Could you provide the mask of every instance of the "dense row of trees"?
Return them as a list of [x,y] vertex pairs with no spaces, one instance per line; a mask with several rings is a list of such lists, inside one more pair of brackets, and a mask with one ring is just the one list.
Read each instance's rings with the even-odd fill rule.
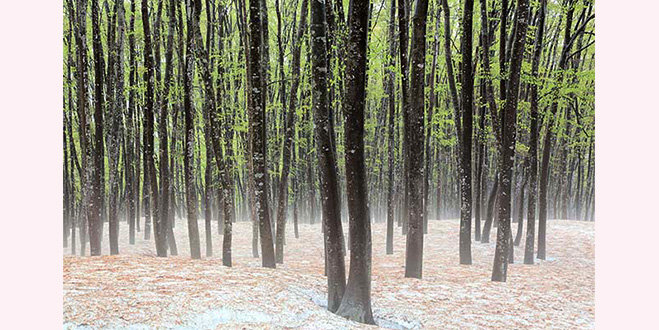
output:
[[[423,240],[430,219],[461,218],[456,243],[462,264],[472,264],[471,246],[474,241],[489,242],[492,228],[498,226],[492,281],[506,281],[507,263],[514,261],[514,249],[525,237],[524,264],[534,264],[537,216],[537,258],[546,258],[547,218],[594,220],[594,14],[591,0],[489,0],[420,0],[346,1],[186,0],[64,0],[64,82],[63,147],[64,205],[63,244],[74,253],[100,255],[106,221],[111,254],[119,254],[119,221],[128,223],[129,243],[134,245],[140,232],[145,240],[154,239],[158,257],[178,254],[173,227],[186,219],[192,259],[201,258],[198,218],[204,217],[205,256],[213,256],[211,221],[218,221],[223,265],[231,266],[232,222],[252,221],[252,252],[267,268],[285,262],[286,225],[290,218],[297,239],[299,221],[323,224],[329,309],[359,322],[373,323],[370,299],[371,249],[371,221],[387,221],[386,254],[392,254],[395,226],[406,239],[405,277],[422,278]],[[351,260],[347,280],[344,259],[348,248]],[[518,222],[514,237],[511,222]]]

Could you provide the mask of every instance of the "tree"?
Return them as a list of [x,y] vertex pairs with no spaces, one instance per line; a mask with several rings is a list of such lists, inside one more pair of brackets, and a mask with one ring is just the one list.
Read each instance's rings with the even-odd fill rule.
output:
[[405,277],[422,278],[423,250],[423,230],[424,208],[423,202],[424,190],[423,176],[424,146],[424,110],[425,102],[424,94],[426,27],[428,4],[428,0],[417,0],[416,8],[412,21],[413,29],[411,49],[411,63],[410,98],[416,100],[410,104],[408,119],[409,126],[406,126],[406,133],[409,137],[409,151],[407,155],[410,159],[408,168],[409,192],[409,224],[407,238]]
[[145,104],[144,115],[145,119],[144,136],[144,173],[148,174],[149,184],[150,201],[153,212],[153,220],[155,232],[156,253],[160,257],[167,257],[166,225],[160,216],[158,196],[158,186],[157,177],[154,159],[154,66],[151,39],[150,21],[147,1],[143,0],[141,6],[144,35],[144,46],[145,68],[144,79],[147,84],[145,96]]
[[262,263],[263,267],[275,268],[275,258],[268,202],[268,194],[266,176],[265,110],[265,97],[261,94],[264,93],[261,63],[261,7],[258,0],[251,0],[249,6],[250,51],[247,65],[250,76],[251,95],[250,124],[253,128],[251,141],[253,150],[252,160],[253,164],[256,214],[259,220],[259,228],[261,243]]
[[[558,109],[560,87],[563,83],[565,71],[568,64],[568,57],[572,56],[571,51],[572,46],[579,35],[585,32],[586,27],[590,20],[595,19],[593,14],[581,21],[581,24],[572,32],[572,18],[574,10],[573,1],[569,0],[566,2],[568,9],[566,15],[565,32],[562,49],[558,65],[558,69],[556,75],[556,85],[551,89],[552,102],[548,113],[546,113],[545,120],[546,133],[543,142],[543,147],[540,172],[539,198],[538,244],[537,257],[544,260],[546,257],[546,233],[547,211],[547,199],[549,172],[549,159],[551,155],[551,144],[553,133],[553,125]],[[584,49],[576,51],[578,52]]]
[[[404,127],[408,127],[409,101],[408,49],[409,11],[408,0],[398,0],[399,43],[399,49],[401,72],[401,90],[403,122]],[[409,172],[409,157],[406,156],[409,150],[409,137],[406,131],[403,132],[403,143],[402,150],[404,162],[403,165],[403,173],[402,177],[403,183],[403,189],[402,230],[403,235],[407,235],[408,228],[409,186],[408,174]]]
[[368,205],[368,195],[364,157],[364,119],[366,72],[366,47],[368,27],[368,19],[369,1],[354,1],[350,7],[349,22],[349,39],[347,49],[346,70],[346,85],[344,109],[345,121],[345,152],[346,185],[348,198],[350,249],[350,271],[345,293],[336,313],[351,320],[374,325],[370,299],[371,279],[371,239],[370,216]]
[[195,22],[190,22],[197,17],[197,6],[189,0],[187,2],[188,16],[187,45],[185,64],[184,83],[184,102],[185,124],[184,167],[185,175],[185,185],[188,231],[190,239],[190,249],[192,259],[200,259],[201,257],[198,227],[197,220],[197,195],[194,183],[195,179],[194,164],[193,160],[194,156],[194,144],[195,138],[194,117],[192,101],[192,89],[194,70],[194,36]]
[[104,105],[103,78],[104,66],[99,17],[99,6],[97,0],[92,0],[92,28],[93,42],[92,42],[94,62],[94,121],[95,125],[93,153],[93,171],[91,177],[91,182],[92,194],[88,210],[90,253],[93,257],[101,254],[101,239],[103,223],[101,217],[102,208],[101,181],[103,162],[104,139],[103,138],[103,109]]
[[459,161],[461,206],[460,211],[460,237],[459,241],[460,261],[461,264],[472,264],[471,247],[471,221],[472,199],[471,153],[472,149],[473,105],[472,49],[472,31],[473,9],[473,0],[465,0],[463,11],[461,48],[462,59],[460,68],[461,86],[461,119],[456,117],[455,121],[461,121],[461,131],[458,131],[461,157]]
[[[329,108],[328,99],[327,69],[328,65],[326,39],[327,41],[325,5],[319,1],[312,1],[311,8],[312,81],[312,91],[315,131],[315,137],[317,149],[322,207],[326,267],[328,286],[328,310],[336,313],[345,291],[345,267],[343,255],[341,216],[339,200],[338,178],[334,147],[334,131],[331,123],[333,119]],[[305,8],[306,2],[303,2],[303,11]]]
[[517,107],[522,64],[528,24],[528,0],[518,0],[517,5],[515,34],[510,65],[510,76],[507,88],[507,95],[502,117],[504,121],[501,142],[501,148],[499,166],[501,197],[498,213],[498,224],[497,239],[492,276],[492,281],[506,281],[509,249],[513,249],[511,240],[510,227],[511,205],[511,181],[516,139]]
[[171,255],[177,255],[178,253],[172,225],[169,220],[170,204],[170,190],[171,190],[169,161],[168,134],[168,116],[170,101],[170,89],[173,84],[173,44],[175,31],[176,15],[176,3],[172,0],[170,0],[168,8],[169,16],[169,24],[165,58],[165,71],[163,96],[160,97],[159,139],[160,161],[160,181],[161,185],[160,196],[160,214],[164,226]]
[[139,160],[135,163],[133,159],[135,157],[139,158],[139,154],[136,150],[135,146],[139,140],[139,135],[133,132],[134,115],[138,108],[135,106],[136,100],[137,70],[136,58],[135,31],[135,4],[136,0],[131,0],[130,7],[130,18],[128,38],[129,42],[129,93],[127,114],[126,121],[126,130],[127,142],[125,147],[127,156],[125,162],[126,166],[125,171],[127,180],[126,185],[128,196],[129,212],[128,216],[129,234],[129,244],[135,245],[136,224],[139,224],[139,170]]
[[[536,200],[537,184],[537,148],[539,131],[538,130],[538,105],[539,101],[538,96],[538,84],[537,82],[530,85],[530,115],[531,117],[528,168],[529,192],[527,212],[527,228],[525,244],[524,264],[534,264],[535,223]],[[532,63],[532,75],[537,78],[539,75],[539,64],[542,51],[547,0],[542,0],[538,10],[537,29],[537,34]]]
[[283,263],[283,252],[286,218],[286,209],[288,197],[288,181],[291,165],[291,157],[295,126],[295,114],[297,99],[297,92],[300,81],[300,60],[301,44],[302,38],[306,30],[306,24],[308,8],[308,0],[303,0],[302,4],[300,20],[296,37],[294,43],[292,69],[292,80],[288,109],[286,115],[285,132],[282,159],[282,171],[279,184],[277,214],[276,239],[276,258],[278,263]]
[[389,47],[388,52],[390,69],[388,69],[385,78],[385,83],[387,90],[388,97],[387,101],[388,111],[388,150],[387,199],[387,215],[386,254],[393,254],[394,206],[394,156],[395,152],[394,147],[394,125],[396,105],[395,92],[395,74],[393,68],[395,65],[395,37],[396,28],[395,24],[396,6],[396,0],[391,0],[390,7],[390,13],[388,29],[388,35]]

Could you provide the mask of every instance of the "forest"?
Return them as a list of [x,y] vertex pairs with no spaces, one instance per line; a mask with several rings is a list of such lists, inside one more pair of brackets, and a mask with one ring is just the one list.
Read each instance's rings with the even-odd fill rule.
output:
[[[545,329],[590,328],[594,327],[595,113],[595,9],[591,0],[63,0],[63,105],[62,109],[64,298],[65,329],[120,328],[136,323],[155,328],[220,328],[240,324],[255,327],[327,329],[378,326],[397,329],[436,328],[528,328],[528,322]],[[449,321],[451,313],[432,318],[440,294],[474,284],[469,290],[486,293],[478,303],[506,305],[496,312],[481,310],[482,318]],[[523,286],[552,301],[535,301],[530,309],[545,311],[549,316],[520,315],[518,296]],[[214,314],[194,318],[151,309],[173,303],[188,308],[185,315],[210,307]],[[424,301],[424,316],[405,311],[406,299]],[[119,287],[141,288],[136,278],[167,279],[129,294]],[[312,312],[314,322],[280,311],[298,308]],[[460,305],[460,297],[450,296],[447,304],[465,310],[495,308]],[[120,299],[157,301],[150,308],[120,303]],[[144,296],[161,288],[168,292],[158,299]],[[194,298],[216,289],[222,297]],[[231,300],[232,285],[245,294]],[[559,312],[546,312],[547,306],[565,305]],[[452,278],[437,287],[425,287],[446,277]],[[147,321],[152,313],[164,319]],[[89,285],[102,286],[83,294]],[[405,295],[416,291],[422,298]]]

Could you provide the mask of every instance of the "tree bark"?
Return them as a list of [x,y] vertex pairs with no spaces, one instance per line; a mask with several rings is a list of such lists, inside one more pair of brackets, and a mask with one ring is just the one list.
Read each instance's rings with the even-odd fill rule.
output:
[[190,249],[192,259],[201,259],[198,225],[197,220],[197,210],[198,206],[197,197],[197,193],[195,187],[194,150],[195,139],[194,112],[192,101],[193,92],[192,87],[194,75],[195,50],[194,37],[196,25],[193,21],[199,14],[200,1],[196,1],[195,5],[189,0],[187,2],[188,27],[187,32],[187,48],[185,62],[184,85],[184,105],[185,127],[184,166],[187,218]]
[[153,212],[153,219],[155,234],[156,253],[160,257],[167,257],[166,225],[164,224],[160,215],[157,177],[154,159],[154,65],[152,51],[150,23],[148,7],[148,2],[143,0],[141,6],[144,35],[145,48],[144,52],[145,56],[145,70],[144,79],[147,84],[145,99],[144,119],[145,123],[144,134],[144,159],[145,173],[148,173],[149,182],[150,202]]
[[347,285],[337,314],[351,320],[368,324],[374,324],[371,306],[371,254],[372,244],[371,239],[370,216],[368,205],[368,195],[364,157],[364,121],[366,70],[366,46],[367,41],[369,1],[355,1],[350,8],[350,28],[346,62],[346,101],[344,105],[345,123],[345,143],[346,185],[348,198],[350,246],[350,271]]
[[[459,140],[461,157],[458,165],[460,176],[460,194],[461,198],[460,219],[459,251],[460,255],[460,264],[472,264],[471,244],[472,179],[471,163],[472,139],[473,111],[473,87],[472,64],[472,42],[473,0],[465,0],[464,4],[462,26],[461,52],[462,58],[460,74],[461,78],[461,94],[462,130],[461,138]],[[457,116],[455,121],[461,121]]]
[[272,232],[270,221],[268,194],[266,176],[265,105],[261,60],[262,43],[261,18],[261,10],[260,1],[250,1],[249,8],[250,49],[248,63],[251,87],[251,117],[250,123],[253,129],[253,136],[252,140],[253,150],[252,156],[255,186],[255,201],[256,211],[259,221],[259,228],[261,241],[262,259],[263,267],[276,268]]
[[[308,8],[308,0],[303,0],[299,25],[296,38],[293,42],[294,46],[293,52],[292,69],[292,80],[288,109],[286,116],[285,131],[282,160],[282,170],[279,185],[277,212],[276,241],[276,258],[278,263],[283,263],[283,250],[285,234],[286,215],[288,196],[288,181],[291,165],[291,154],[295,128],[295,115],[297,99],[297,92],[300,81],[300,55],[302,38],[306,30],[306,23]],[[283,75],[280,79],[284,80]]]
[[325,7],[322,2],[312,0],[311,7],[312,78],[312,92],[314,115],[315,138],[317,147],[322,208],[328,288],[328,310],[336,313],[345,290],[345,267],[343,255],[343,246],[341,242],[342,231],[337,168],[333,140],[334,131],[331,123],[333,119],[328,102],[328,92],[327,75],[328,71],[327,48],[326,16]]
[[[529,191],[527,211],[527,228],[525,244],[524,264],[534,264],[535,223],[536,200],[537,186],[537,148],[539,132],[538,127],[538,105],[539,101],[538,96],[538,81],[534,81],[530,86],[530,115],[531,119],[530,128],[530,134],[528,166]],[[547,0],[542,0],[540,6],[538,14],[537,32],[536,41],[532,63],[532,76],[537,79],[539,76],[539,66],[540,58],[542,54],[545,19],[546,14]]]
[[509,249],[513,249],[511,244],[512,236],[510,232],[511,199],[511,181],[515,150],[516,134],[517,106],[522,64],[528,24],[528,0],[518,0],[517,5],[515,38],[513,44],[510,66],[510,74],[507,89],[506,101],[503,111],[504,122],[502,126],[501,152],[499,157],[503,158],[498,163],[500,167],[500,204],[498,212],[499,223],[492,276],[492,280],[505,282],[507,277],[507,267],[509,259]]
[[101,216],[103,202],[101,180],[104,159],[103,154],[104,146],[103,131],[103,112],[104,104],[103,81],[104,64],[99,17],[99,7],[98,0],[92,0],[92,43],[94,62],[94,121],[95,125],[93,155],[93,172],[91,180],[92,194],[88,210],[90,255],[95,256],[101,255],[101,245],[103,224]]
[[410,97],[416,101],[410,105],[408,118],[409,126],[406,126],[406,133],[409,137],[409,151],[407,155],[409,159],[408,175],[409,185],[409,224],[407,236],[405,277],[422,278],[423,250],[423,228],[424,208],[423,204],[424,188],[423,178],[424,142],[424,109],[425,105],[424,88],[426,41],[426,26],[428,7],[428,0],[417,0],[415,12],[412,21],[413,29],[411,49],[411,64]]
[[[386,247],[386,254],[393,254],[394,208],[394,158],[395,154],[394,135],[394,125],[396,105],[395,90],[395,74],[393,69],[388,69],[385,74],[385,81],[386,91],[388,95],[388,127],[388,154],[387,193],[387,218]],[[391,0],[390,7],[390,13],[388,29],[389,46],[388,53],[389,67],[392,68],[395,66],[395,36],[396,28],[395,24],[396,6],[396,0]]]

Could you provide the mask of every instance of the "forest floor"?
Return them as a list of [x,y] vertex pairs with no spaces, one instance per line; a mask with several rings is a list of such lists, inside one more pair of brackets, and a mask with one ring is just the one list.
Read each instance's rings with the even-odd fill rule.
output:
[[[137,245],[128,245],[127,224],[120,224],[120,256],[109,256],[108,241],[104,236],[102,257],[71,256],[69,248],[63,248],[63,291],[64,329],[123,329],[127,330],[170,329],[388,329],[594,329],[595,223],[558,220],[549,221],[547,235],[547,261],[537,260],[536,265],[522,265],[524,241],[515,251],[516,263],[509,266],[507,283],[495,283],[490,281],[496,233],[493,229],[490,243],[473,242],[473,265],[459,265],[458,250],[459,220],[430,221],[424,245],[423,280],[404,278],[405,238],[396,227],[394,255],[385,255],[385,223],[373,224],[372,306],[378,328],[352,322],[326,311],[326,279],[323,275],[322,236],[320,225],[300,224],[300,239],[294,239],[292,224],[287,225],[287,241],[284,264],[274,269],[262,268],[260,260],[251,256],[251,223],[239,222],[233,225],[233,268],[222,267],[220,256],[222,240],[213,221],[213,249],[215,257],[205,257],[201,260],[190,260],[186,224],[179,219],[175,229],[179,253],[176,257],[156,258],[154,240],[144,241],[142,232],[137,232]],[[203,220],[199,220],[202,255],[205,247]]]

